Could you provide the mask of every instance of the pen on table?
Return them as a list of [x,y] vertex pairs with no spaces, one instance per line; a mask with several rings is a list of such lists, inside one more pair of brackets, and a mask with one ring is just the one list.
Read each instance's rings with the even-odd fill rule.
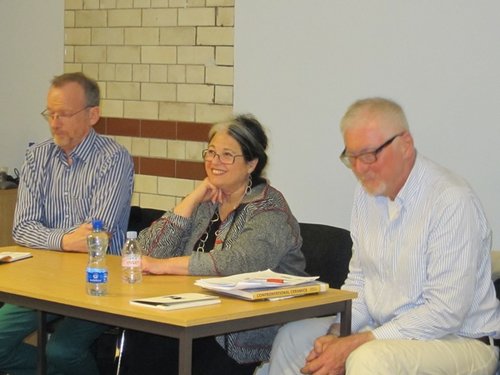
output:
[[166,307],[174,305],[176,303],[164,303],[160,302],[146,301],[137,301],[141,304],[143,304],[150,305],[160,307],[160,306],[164,306]]
[[279,283],[284,283],[284,280],[279,278],[268,278],[267,277],[266,282]]

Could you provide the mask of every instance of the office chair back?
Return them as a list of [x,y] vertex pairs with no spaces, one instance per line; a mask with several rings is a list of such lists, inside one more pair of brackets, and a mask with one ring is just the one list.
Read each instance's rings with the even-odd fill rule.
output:
[[299,223],[303,240],[302,251],[306,259],[306,270],[310,275],[319,276],[319,280],[326,282],[333,288],[340,288],[347,276],[349,263],[352,253],[352,242],[349,231],[345,229],[322,224]]

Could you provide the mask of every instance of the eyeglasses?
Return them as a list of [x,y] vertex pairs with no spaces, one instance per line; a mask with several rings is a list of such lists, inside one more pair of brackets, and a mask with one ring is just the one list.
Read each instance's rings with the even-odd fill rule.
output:
[[209,162],[214,160],[216,156],[218,157],[220,162],[223,164],[229,165],[234,164],[236,157],[242,157],[245,155],[234,155],[231,153],[227,151],[225,151],[220,154],[216,153],[214,150],[210,149],[206,149],[202,151],[202,156],[205,161],[209,161]]
[[402,132],[395,135],[373,151],[364,152],[360,154],[356,155],[351,155],[347,154],[345,147],[340,155],[340,159],[346,167],[351,168],[354,163],[356,159],[360,161],[364,164],[374,164],[377,160],[378,154],[391,144],[396,138],[404,134],[406,132]]
[[68,119],[87,109],[91,107],[92,106],[85,106],[85,107],[71,114],[52,112],[48,109],[46,109],[40,113],[44,118],[47,122],[54,121],[57,119],[61,119],[63,120]]

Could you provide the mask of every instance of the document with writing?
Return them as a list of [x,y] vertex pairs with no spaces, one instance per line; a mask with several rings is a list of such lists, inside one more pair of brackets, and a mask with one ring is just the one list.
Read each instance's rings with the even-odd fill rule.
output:
[[274,288],[297,285],[317,280],[320,276],[312,276],[308,277],[298,276],[280,273],[277,273],[269,269],[262,271],[238,274],[230,276],[223,277],[199,279],[195,281],[195,285],[197,285],[207,289],[224,291],[238,289],[270,288]]
[[305,277],[279,273],[266,269],[268,270],[240,274],[224,277],[199,279],[195,281],[195,285],[226,295],[252,301],[261,300],[274,300],[309,294],[324,292],[328,289],[328,284],[318,281],[318,276]]
[[216,304],[221,302],[219,297],[201,293],[181,293],[169,295],[146,298],[134,299],[130,301],[131,304],[146,307],[154,308],[162,310],[173,310],[201,306]]
[[28,252],[0,252],[0,263],[8,263],[31,257],[32,257],[32,254]]

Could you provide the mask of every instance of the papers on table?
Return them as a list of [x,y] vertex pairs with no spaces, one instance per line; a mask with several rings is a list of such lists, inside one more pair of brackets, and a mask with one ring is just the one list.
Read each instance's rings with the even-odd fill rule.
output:
[[292,286],[317,280],[320,276],[312,276],[306,277],[277,273],[269,269],[268,270],[232,275],[233,276],[210,278],[200,279],[195,281],[195,285],[211,290],[217,291],[221,291],[262,288],[281,288],[287,286]]
[[0,263],[7,263],[16,261],[27,258],[32,257],[32,254],[29,252],[0,252]]
[[310,294],[314,294],[327,291],[330,286],[326,283],[317,280],[294,285],[283,286],[271,288],[271,287],[243,289],[238,289],[222,290],[218,289],[212,291],[225,295],[239,298],[251,301],[264,300],[264,299],[271,300],[277,300]]
[[162,310],[173,310],[201,306],[216,304],[221,303],[219,297],[211,295],[199,293],[177,293],[179,294],[136,299],[130,301],[131,304],[141,306],[154,308]]

